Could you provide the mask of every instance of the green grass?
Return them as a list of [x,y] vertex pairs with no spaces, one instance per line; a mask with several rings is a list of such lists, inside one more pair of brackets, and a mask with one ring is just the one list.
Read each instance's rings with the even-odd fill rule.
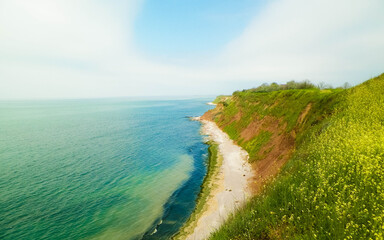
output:
[[214,101],[212,101],[212,103],[217,104],[221,102],[225,102],[229,97],[230,99],[230,96],[224,95],[219,95],[219,97],[218,95]]
[[[313,105],[307,120],[296,140],[296,151],[277,178],[266,186],[261,194],[253,198],[224,224],[220,229],[212,235],[210,239],[383,239],[384,233],[384,75],[382,75],[351,89],[326,92],[318,90],[292,90],[271,92],[263,95],[246,92],[235,95],[237,106],[240,110],[252,106],[252,110],[263,116],[270,115],[283,119],[288,123],[287,131],[297,128],[294,124],[299,113],[310,101]],[[249,123],[249,113],[244,113],[245,119],[238,121],[237,126],[241,131],[241,125]],[[277,105],[271,107],[272,101],[278,101]],[[270,106],[265,108],[254,102]],[[217,119],[224,122],[223,115]]]
[[244,144],[244,149],[249,153],[251,153],[249,155],[251,162],[256,161],[260,158],[259,153],[260,149],[269,141],[272,134],[272,133],[267,131],[263,131],[251,140],[246,142],[246,144]]
[[[343,90],[339,89],[324,91],[317,89],[304,89],[302,90],[285,90],[268,93],[264,93],[242,92],[237,94],[238,102],[242,109],[246,109],[247,114],[244,115],[244,119],[242,119],[240,125],[245,125],[251,121],[255,113],[261,118],[268,116],[272,116],[287,123],[287,132],[291,131],[295,126],[300,114],[309,103],[318,103],[325,98],[331,98]],[[320,107],[321,105],[316,106]]]

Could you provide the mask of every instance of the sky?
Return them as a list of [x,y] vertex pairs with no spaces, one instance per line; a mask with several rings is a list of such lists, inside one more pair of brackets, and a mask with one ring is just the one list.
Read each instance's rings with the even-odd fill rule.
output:
[[309,80],[316,84],[322,82],[340,87],[345,82],[355,85],[384,72],[384,0],[225,0],[22,0],[0,0],[0,99],[89,98],[151,96],[212,96],[249,88],[265,83]]

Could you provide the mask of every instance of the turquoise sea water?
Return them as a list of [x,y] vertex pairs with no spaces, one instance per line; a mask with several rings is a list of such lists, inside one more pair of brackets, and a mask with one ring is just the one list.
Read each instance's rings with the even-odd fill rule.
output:
[[207,149],[199,132],[200,124],[189,120],[186,116],[196,116],[202,114],[211,107],[204,104],[210,99],[163,100],[101,99],[97,100],[4,101],[0,102],[0,239],[166,239],[173,235],[187,218],[193,209],[195,200],[204,175]]

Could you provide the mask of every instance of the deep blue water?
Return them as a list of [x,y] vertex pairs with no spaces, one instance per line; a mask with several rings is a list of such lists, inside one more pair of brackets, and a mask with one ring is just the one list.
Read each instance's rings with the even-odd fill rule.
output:
[[198,122],[191,121],[186,117],[201,115],[211,107],[204,104],[211,99],[161,100],[100,99],[91,100],[4,101],[0,102],[0,239],[141,239],[167,239],[175,233],[187,219],[193,209],[206,169],[207,148],[199,132],[200,126]]

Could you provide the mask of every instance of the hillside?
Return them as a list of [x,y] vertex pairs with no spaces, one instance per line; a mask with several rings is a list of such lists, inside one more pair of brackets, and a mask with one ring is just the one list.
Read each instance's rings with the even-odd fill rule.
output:
[[219,231],[212,235],[211,239],[357,239],[382,238],[384,230],[383,220],[384,214],[384,171],[383,167],[384,147],[384,74],[349,90],[292,89],[264,92],[249,90],[234,93],[231,97],[220,101],[215,109],[207,112],[203,117],[214,121],[239,145],[248,151],[251,162],[258,178],[253,180],[253,185],[256,195],[246,206],[228,220]]

